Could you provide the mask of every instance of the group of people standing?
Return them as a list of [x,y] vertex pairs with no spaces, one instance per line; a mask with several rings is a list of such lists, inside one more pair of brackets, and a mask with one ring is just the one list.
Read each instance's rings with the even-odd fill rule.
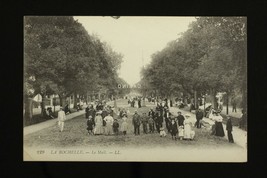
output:
[[[214,125],[213,123],[212,128],[211,135],[219,136],[220,137],[224,137],[225,135],[222,122],[223,122],[223,118],[220,114],[220,111],[212,110],[211,111],[210,115],[209,113],[209,118],[214,121]],[[231,117],[228,115],[227,114],[227,119],[226,128],[227,132],[228,140],[230,143],[234,143],[234,141],[232,133],[233,128],[232,125]]]
[[140,97],[133,97],[135,98],[130,98],[128,101],[128,105],[129,103],[131,107],[134,107],[141,108],[141,102],[142,98]]
[[[192,122],[189,114],[182,115],[182,113],[178,110],[178,116],[174,116],[169,112],[169,108],[167,102],[163,101],[157,103],[156,109],[150,108],[149,113],[143,112],[141,116],[136,109],[132,117],[132,124],[134,131],[134,135],[140,135],[140,127],[142,124],[143,132],[144,134],[153,133],[158,133],[161,137],[167,136],[166,132],[172,135],[172,139],[178,140],[177,138],[181,140],[193,140],[196,132],[192,129],[193,125],[197,128],[201,128],[204,114],[200,109],[196,110],[196,122]],[[104,102],[97,102],[95,108],[92,103],[86,107],[85,111],[85,115],[88,133],[90,135],[111,135],[113,134],[118,135],[120,131],[125,136],[129,131],[131,123],[128,120],[129,111],[123,108],[119,110],[118,119],[114,118],[114,113],[112,107],[108,105]],[[218,111],[212,109],[208,117],[215,122],[212,128],[211,135],[219,136],[220,137],[224,137],[225,135],[222,122],[223,118]],[[66,108],[61,107],[58,113],[58,123],[61,133],[64,128],[64,122],[66,119],[65,111],[66,113]],[[227,121],[226,128],[229,142],[234,143],[232,132],[232,123],[231,119],[229,115],[227,115],[228,120]]]

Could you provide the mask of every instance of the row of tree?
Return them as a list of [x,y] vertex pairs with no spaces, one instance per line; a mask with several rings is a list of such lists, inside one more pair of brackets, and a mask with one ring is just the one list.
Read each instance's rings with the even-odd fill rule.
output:
[[[109,96],[117,94],[117,88],[118,84],[121,80],[118,76],[117,72],[121,64],[123,56],[112,49],[109,45],[102,41],[95,35],[89,35],[83,26],[71,16],[61,16],[57,17],[51,16],[29,16],[24,18],[24,92],[25,118],[31,118],[31,113],[30,98],[40,93],[43,99],[46,95],[57,94],[60,99],[60,103],[63,107],[66,97],[74,96],[74,106],[77,102],[76,96],[87,96],[92,93],[101,91],[106,93]],[[41,103],[42,113],[45,113],[44,101]]]
[[213,96],[213,104],[216,109],[215,97],[217,92],[225,92],[228,96],[235,91],[242,93],[242,106],[246,109],[247,95],[247,24],[246,17],[198,17],[195,21],[191,23],[188,30],[181,34],[180,38],[170,42],[162,51],[157,52],[152,55],[152,62],[142,70],[142,80],[140,81],[143,91],[148,94],[155,93],[160,96],[168,97],[172,94],[180,92],[196,97],[205,94],[209,94]]

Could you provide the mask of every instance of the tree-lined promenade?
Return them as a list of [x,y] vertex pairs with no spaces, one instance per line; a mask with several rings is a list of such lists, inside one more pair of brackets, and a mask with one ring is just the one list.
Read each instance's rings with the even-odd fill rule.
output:
[[216,95],[219,91],[225,93],[225,103],[227,106],[231,102],[236,105],[236,97],[239,96],[240,107],[246,111],[247,95],[247,22],[245,17],[199,17],[196,21],[192,22],[188,30],[181,34],[179,38],[170,42],[164,49],[153,54],[151,63],[142,69],[142,79],[140,83],[142,87],[142,92],[147,96],[160,96],[163,98],[172,98],[176,97],[187,98],[194,98],[196,107],[198,107],[197,99],[209,95],[214,108],[217,109],[218,105],[216,101]]
[[72,96],[74,101],[74,107],[77,106],[78,99],[82,99],[87,102],[92,99],[93,95],[98,95],[104,98],[113,98],[113,96],[121,94],[127,90],[118,90],[118,84],[128,85],[123,79],[119,78],[117,72],[121,64],[123,56],[119,53],[115,52],[108,44],[102,41],[95,35],[89,35],[83,26],[72,17],[66,16],[55,17],[43,16],[34,17],[30,16],[24,18],[24,97],[25,115],[24,119],[31,120],[32,116],[32,98],[39,93],[42,97],[41,107],[42,111],[42,115],[45,115],[45,104],[44,99],[49,95],[58,95],[60,100],[60,105],[64,107],[66,103],[66,98]]

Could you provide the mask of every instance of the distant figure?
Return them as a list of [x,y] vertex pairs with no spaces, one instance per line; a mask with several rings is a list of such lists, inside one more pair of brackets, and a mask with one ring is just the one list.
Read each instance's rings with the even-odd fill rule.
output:
[[67,114],[71,113],[70,108],[69,110],[69,105],[67,103],[64,109],[65,114]]
[[66,119],[66,117],[65,112],[64,112],[62,107],[60,107],[60,111],[58,113],[58,125],[60,129],[60,131],[61,133],[64,129],[64,123]]
[[195,124],[195,127],[200,128],[201,128],[201,120],[202,120],[204,115],[202,111],[200,110],[202,109],[198,109],[196,112],[196,120],[197,120]]
[[239,124],[239,128],[243,128],[241,129],[245,128],[247,120],[247,112],[243,109],[241,110],[242,114]]
[[94,127],[94,122],[93,124],[92,116],[89,116],[89,119],[87,121],[87,125],[88,135],[94,135],[93,131]]
[[141,108],[141,99],[139,97],[138,102],[138,108]]
[[232,129],[233,131],[232,127],[232,123],[231,118],[228,114],[227,117],[228,120],[227,121],[226,128],[228,137],[228,141],[231,143],[234,143],[233,135],[232,134]]
[[236,107],[237,105],[235,97],[232,101],[232,112],[237,112]]

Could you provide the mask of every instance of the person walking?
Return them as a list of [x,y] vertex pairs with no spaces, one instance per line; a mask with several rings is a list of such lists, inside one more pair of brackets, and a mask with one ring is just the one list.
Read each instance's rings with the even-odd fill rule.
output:
[[201,120],[202,120],[204,115],[202,111],[200,110],[202,109],[198,109],[196,113],[196,120],[197,120],[195,124],[195,127],[200,128],[201,128]]
[[134,129],[134,134],[136,135],[140,135],[140,125],[141,121],[140,116],[137,112],[137,110],[136,110],[134,115],[133,116],[132,123],[133,121]]
[[60,107],[60,111],[58,113],[58,125],[61,133],[64,129],[64,123],[66,119],[66,117],[63,107]]
[[237,112],[236,108],[237,104],[236,99],[234,97],[232,100],[232,112]]
[[144,134],[147,134],[147,130],[148,118],[146,115],[146,114],[144,111],[142,118],[141,119],[143,127],[143,130]]
[[232,123],[231,118],[228,114],[227,116],[227,120],[228,118],[227,122],[226,127],[228,137],[228,141],[231,143],[234,143],[234,141],[232,133],[233,128],[232,127]]

